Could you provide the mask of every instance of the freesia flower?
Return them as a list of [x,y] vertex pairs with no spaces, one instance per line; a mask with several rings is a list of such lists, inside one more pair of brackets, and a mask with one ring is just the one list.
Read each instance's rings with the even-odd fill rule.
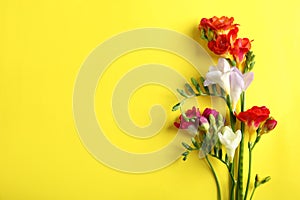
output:
[[219,112],[214,109],[209,108],[205,108],[205,109],[202,114],[202,116],[206,118],[207,119],[209,119],[209,115],[212,114],[216,120],[217,116],[218,118]]
[[257,129],[259,127],[260,123],[264,121],[269,118],[269,116],[270,112],[268,108],[264,106],[260,107],[256,106],[253,106],[253,107],[247,110],[248,111],[241,112],[236,116],[240,121],[244,122],[249,126],[253,126]]
[[216,40],[212,40],[208,42],[208,48],[213,52],[218,55],[222,55],[228,52],[228,51],[230,47],[230,42],[227,38],[227,35],[223,34],[216,36]]
[[230,49],[230,53],[232,54],[236,61],[238,67],[244,60],[246,55],[249,51],[251,47],[251,41],[247,38],[239,38],[237,39],[236,39],[233,45],[233,48]]
[[260,107],[256,106],[251,107],[253,108],[246,110],[248,111],[241,112],[237,115],[236,116],[240,121],[245,122],[249,129],[250,139],[250,141],[255,132],[258,128],[260,124],[269,118],[269,116],[270,112],[268,108],[264,106]]
[[242,74],[240,70],[238,68],[234,67],[233,66],[230,76],[230,98],[231,96],[233,110],[235,110],[236,105],[240,97],[241,93],[247,89],[253,80],[254,76],[253,72],[248,72],[244,74]]
[[203,116],[201,116],[199,120],[199,124],[201,129],[207,131],[208,131],[210,125],[209,124],[208,118],[207,118]]
[[237,36],[238,28],[237,28],[230,30],[227,34],[223,34],[217,35],[215,36],[215,40],[212,40],[208,42],[208,48],[213,52],[218,55],[223,55],[227,54],[234,42]]
[[185,115],[189,118],[194,118],[194,120],[191,120],[187,121],[181,114],[179,117],[179,124],[178,122],[174,122],[174,126],[180,129],[189,129],[191,132],[195,134],[197,131],[199,124],[199,118],[201,117],[199,109],[195,107],[193,107],[193,108],[186,111]]
[[215,30],[222,31],[234,28],[238,26],[238,24],[233,24],[234,18],[232,17],[229,18],[225,16],[223,16],[219,18],[215,16],[213,17],[208,19],[206,18],[202,18],[199,25],[199,29],[201,29],[203,28],[207,30],[208,28],[212,30]]
[[218,135],[219,139],[221,143],[221,144],[225,146],[228,157],[230,162],[232,162],[234,157],[235,151],[238,146],[240,142],[242,137],[241,132],[242,131],[238,130],[234,133],[230,127],[226,126],[225,126],[222,131],[223,133],[222,135],[219,131]]
[[217,84],[231,97],[233,110],[235,110],[236,105],[239,99],[241,93],[247,89],[250,84],[253,80],[254,75],[253,72],[250,72],[243,74],[235,67],[231,67],[227,60],[223,58],[219,58],[217,66],[211,66],[208,73],[206,75],[206,79],[204,82],[204,86],[207,86],[211,84]]

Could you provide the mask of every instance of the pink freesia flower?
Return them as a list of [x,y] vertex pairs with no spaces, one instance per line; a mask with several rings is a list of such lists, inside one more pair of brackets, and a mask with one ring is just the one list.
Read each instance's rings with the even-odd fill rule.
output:
[[178,123],[179,122],[174,122],[174,126],[181,129],[187,129],[191,126],[197,126],[194,128],[198,127],[197,122],[199,125],[199,119],[201,116],[200,112],[198,108],[196,110],[196,107],[193,107],[193,108],[186,111],[185,115],[189,118],[195,118],[194,122],[190,121],[186,121],[182,115],[179,116],[179,118],[180,122]]
[[207,108],[203,111],[202,116],[205,117],[207,119],[209,119],[209,115],[211,114],[215,117],[213,118],[217,118],[217,117],[219,114],[219,112],[214,109],[208,108]]
[[179,122],[174,122],[174,126],[180,129],[188,129],[190,133],[196,134],[198,130],[199,127],[199,125],[202,130],[206,130],[206,132],[209,128],[209,115],[211,114],[216,118],[219,113],[216,110],[208,108],[205,109],[202,116],[198,108],[194,107],[191,109],[187,110],[185,114],[187,118],[191,119],[190,120],[186,120],[181,114],[179,117]]

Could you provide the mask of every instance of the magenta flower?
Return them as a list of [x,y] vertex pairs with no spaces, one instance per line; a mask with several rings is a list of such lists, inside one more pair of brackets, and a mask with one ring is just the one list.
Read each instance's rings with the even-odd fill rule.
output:
[[186,120],[181,114],[179,117],[179,124],[178,122],[174,122],[174,126],[180,129],[191,129],[193,133],[194,132],[197,131],[199,125],[199,121],[201,116],[199,109],[195,107],[194,107],[191,109],[187,110],[185,114],[187,118],[193,119],[195,120]]
[[199,110],[199,108],[194,107],[191,109],[187,110],[185,114],[186,115],[186,119],[184,116],[180,115],[179,118],[179,122],[174,122],[174,126],[180,129],[187,129],[194,134],[196,134],[198,130],[199,127],[199,125],[202,130],[208,130],[209,128],[209,115],[212,114],[215,118],[217,117],[219,113],[216,110],[208,108],[205,109],[202,115],[201,114]]
[[205,117],[207,119],[209,119],[209,115],[211,114],[215,117],[213,118],[217,118],[217,117],[219,114],[219,112],[215,110],[210,108],[207,108],[203,111],[202,116]]

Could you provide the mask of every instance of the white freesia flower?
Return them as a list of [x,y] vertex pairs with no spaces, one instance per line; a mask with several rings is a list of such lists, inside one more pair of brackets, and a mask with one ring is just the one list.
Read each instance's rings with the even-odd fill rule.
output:
[[225,126],[222,131],[223,133],[222,135],[219,131],[218,135],[220,142],[225,146],[228,157],[230,162],[232,162],[234,157],[235,151],[239,144],[241,140],[242,135],[240,130],[237,130],[235,134],[230,127],[226,126]]
[[254,76],[252,71],[244,74],[241,73],[239,69],[235,67],[231,67],[229,63],[226,59],[222,58],[219,58],[217,66],[211,66],[208,73],[206,75],[206,79],[204,82],[204,86],[207,86],[212,84],[216,84],[220,86],[230,97],[232,102],[232,108],[234,112],[237,103],[239,99],[242,92],[246,90],[252,81]]
[[245,91],[253,80],[254,76],[253,72],[249,72],[244,74],[242,74],[238,68],[234,67],[233,67],[230,74],[230,94],[229,94],[232,101],[232,107],[234,111],[236,107],[236,106],[242,92],[243,91]]
[[230,73],[231,69],[230,65],[226,59],[222,58],[221,57],[218,61],[218,62],[217,66],[212,66],[209,68],[209,72],[206,75],[206,79],[204,82],[204,86],[207,86],[211,84],[217,84],[229,94],[230,92]]

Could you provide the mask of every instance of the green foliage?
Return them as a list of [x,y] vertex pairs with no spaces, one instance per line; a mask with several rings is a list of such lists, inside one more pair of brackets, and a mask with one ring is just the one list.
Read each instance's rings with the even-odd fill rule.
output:
[[246,55],[245,68],[245,72],[251,71],[253,68],[255,64],[254,58],[255,60],[255,56],[253,52],[254,51],[249,51]]

